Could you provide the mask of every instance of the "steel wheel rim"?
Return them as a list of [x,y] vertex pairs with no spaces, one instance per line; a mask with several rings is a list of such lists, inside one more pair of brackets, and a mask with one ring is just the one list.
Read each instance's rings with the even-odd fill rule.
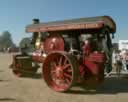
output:
[[67,91],[69,89],[73,82],[73,77],[74,71],[71,63],[68,57],[62,54],[58,53],[53,53],[55,54],[50,54],[52,55],[48,56],[44,63],[43,68],[43,73],[44,79],[48,86],[54,90],[57,91],[64,92],[62,91]]

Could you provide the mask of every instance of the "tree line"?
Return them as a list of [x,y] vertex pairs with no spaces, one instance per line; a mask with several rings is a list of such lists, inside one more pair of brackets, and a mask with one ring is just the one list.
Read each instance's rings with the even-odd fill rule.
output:
[[3,51],[11,47],[16,47],[16,46],[12,39],[11,33],[8,31],[4,31],[4,33],[3,31],[1,35],[0,33],[0,51]]
[[32,47],[31,42],[31,38],[28,37],[22,38],[18,46],[16,46],[16,45],[13,41],[11,33],[9,31],[5,31],[1,33],[0,36],[0,52],[2,52],[6,51],[11,48],[16,49],[14,48],[19,48],[19,51],[22,47],[23,49],[26,45],[29,49],[30,50],[32,50],[33,45]]

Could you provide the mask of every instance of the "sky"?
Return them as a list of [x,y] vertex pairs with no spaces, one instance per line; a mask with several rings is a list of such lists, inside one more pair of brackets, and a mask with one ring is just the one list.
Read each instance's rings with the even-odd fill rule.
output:
[[111,16],[116,23],[117,27],[117,30],[115,34],[115,40],[114,38],[113,42],[118,42],[119,39],[126,40],[128,39],[128,0],[0,0],[0,34],[4,31],[8,30],[12,35],[12,38],[15,44],[16,43],[18,45],[21,39],[32,35],[31,33],[27,33],[25,32],[25,28],[27,25],[32,23],[32,19],[35,18],[39,18],[41,22],[46,22],[60,20],[78,18],[89,17],[106,15]]

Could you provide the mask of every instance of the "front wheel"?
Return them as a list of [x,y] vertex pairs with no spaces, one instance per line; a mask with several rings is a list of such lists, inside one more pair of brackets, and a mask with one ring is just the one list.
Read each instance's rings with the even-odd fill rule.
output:
[[49,54],[46,58],[43,65],[43,76],[46,83],[49,87],[55,91],[62,92],[67,91],[77,80],[78,74],[77,76],[78,72],[77,69],[78,69],[77,65],[78,66],[76,58],[72,55],[70,55],[66,53],[59,52],[56,52]]

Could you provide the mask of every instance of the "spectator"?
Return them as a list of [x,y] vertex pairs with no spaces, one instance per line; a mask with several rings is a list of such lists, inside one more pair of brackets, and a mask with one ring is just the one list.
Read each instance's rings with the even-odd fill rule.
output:
[[126,58],[125,56],[126,64],[126,68],[128,72],[128,51],[126,51]]
[[122,68],[122,61],[121,57],[120,52],[119,50],[114,50],[112,56],[112,58],[113,68],[115,68],[117,72],[118,69],[117,68],[123,69]]
[[126,63],[126,59],[127,53],[126,55],[126,50],[122,50],[124,51],[121,51],[120,56],[121,54],[122,62],[123,70],[126,71],[127,71]]

